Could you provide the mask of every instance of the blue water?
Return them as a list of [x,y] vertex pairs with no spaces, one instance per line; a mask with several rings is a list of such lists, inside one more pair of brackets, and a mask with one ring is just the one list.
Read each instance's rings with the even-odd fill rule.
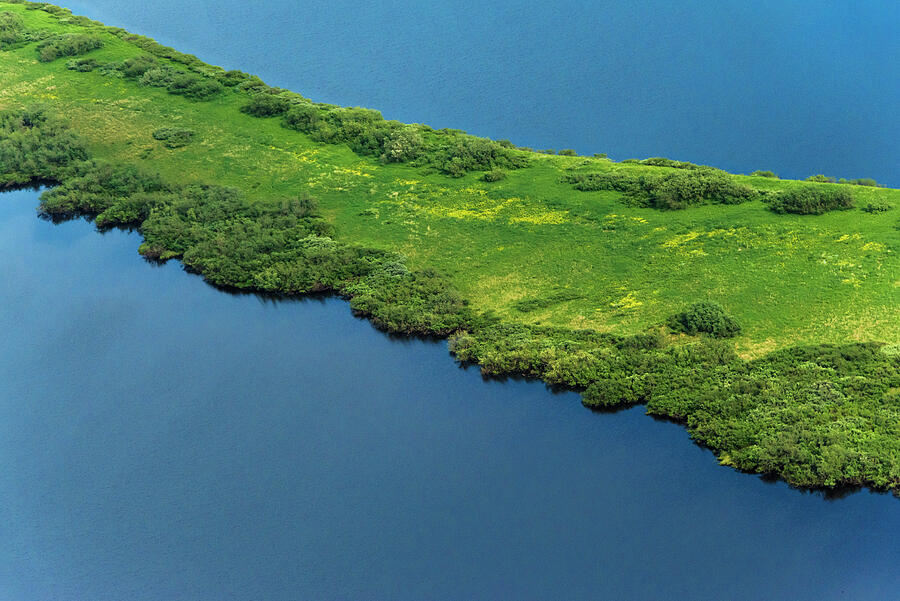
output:
[[158,268],[137,257],[138,234],[114,231],[101,235],[84,220],[55,225],[35,217],[36,192],[0,194],[0,555],[1,601],[109,601],[360,599],[703,599],[880,600],[895,598],[900,586],[900,500],[863,491],[835,501],[718,466],[712,454],[692,444],[682,427],[652,420],[639,409],[599,415],[582,408],[574,393],[553,394],[537,382],[483,381],[476,369],[462,370],[451,359],[444,343],[389,338],[350,314],[347,304],[335,298],[281,302],[217,291],[172,263]]
[[826,1],[802,0],[716,0],[612,2],[494,0],[490,2],[467,0],[358,2],[327,0],[250,2],[246,0],[59,0],[79,13],[141,33],[217,64],[258,74],[270,84],[290,88],[319,101],[379,108],[388,118],[452,127],[537,148],[573,148],[582,153],[608,152],[613,158],[663,156],[709,164],[740,173],[769,168],[784,177],[801,178],[817,173],[849,178],[869,177],[900,188],[900,4],[895,0]]

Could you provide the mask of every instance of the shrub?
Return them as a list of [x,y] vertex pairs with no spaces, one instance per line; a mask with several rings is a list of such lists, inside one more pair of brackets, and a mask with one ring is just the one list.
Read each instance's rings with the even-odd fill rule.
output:
[[885,201],[880,200],[876,200],[868,203],[861,209],[864,211],[870,213],[876,213],[885,212],[892,209],[894,207]]
[[814,175],[807,178],[806,177],[806,181],[822,183],[836,183],[836,179],[834,177],[826,176],[822,174],[817,174],[819,175]]
[[290,108],[285,114],[283,124],[287,128],[296,130],[301,132],[308,133],[312,130],[320,118],[320,110],[311,104],[300,104]]
[[753,176],[763,177],[770,178],[778,179],[778,175],[770,171],[764,171],[758,170],[751,173],[750,175]]
[[803,186],[780,192],[769,197],[768,203],[771,210],[777,213],[786,213],[808,215],[817,215],[834,210],[846,210],[853,207],[852,195],[848,190],[838,187],[810,186]]
[[0,189],[9,186],[25,185],[41,181],[59,181],[69,173],[72,165],[79,163],[87,158],[86,150],[79,140],[62,124],[56,120],[48,117],[39,107],[21,110],[7,111],[0,113]]
[[208,100],[222,92],[224,88],[218,81],[193,74],[187,73],[179,73],[171,78],[166,88],[169,93],[177,95],[182,95],[189,99],[202,101]]
[[23,22],[19,16],[13,13],[6,11],[0,12],[0,49],[9,49],[14,47],[28,39]]
[[166,66],[158,66],[147,69],[141,76],[140,81],[141,85],[156,87],[165,87],[170,94],[181,95],[193,100],[204,101],[212,98],[222,92],[225,88],[217,80],[191,73],[182,71]]
[[741,329],[740,325],[718,304],[713,302],[699,302],[691,305],[684,311],[669,318],[667,325],[674,331],[694,335],[705,333],[717,338],[725,338],[732,337],[739,333]]
[[193,130],[180,128],[161,128],[154,131],[151,136],[155,139],[162,141],[167,148],[173,149],[183,147],[187,145],[193,140],[195,133]]
[[610,190],[622,192],[633,202],[638,205],[662,209],[682,209],[693,205],[709,203],[720,204],[735,204],[743,202],[754,196],[755,191],[748,186],[736,182],[733,177],[720,170],[709,168],[702,168],[662,174],[639,173],[632,171],[614,171],[595,173],[581,173],[569,175],[566,179],[575,189],[585,191]]
[[564,156],[578,156],[576,151],[573,149],[563,149],[558,152],[559,155]]
[[649,166],[657,166],[681,169],[700,169],[701,166],[685,161],[678,161],[661,157],[652,157],[642,160],[633,160],[626,161]]
[[136,57],[127,59],[119,65],[119,69],[125,77],[132,78],[137,78],[142,76],[151,69],[158,67],[159,63],[152,55],[140,55]]
[[289,101],[282,97],[271,94],[257,94],[246,104],[240,108],[241,112],[257,117],[272,117],[284,114],[290,106]]
[[516,169],[527,165],[527,158],[513,150],[501,146],[492,140],[465,135],[456,135],[447,143],[428,157],[434,166],[444,173],[453,177],[460,177],[471,171],[492,170],[496,168],[509,169]]
[[96,59],[90,58],[83,58],[79,59],[73,59],[66,62],[66,69],[82,72],[88,72],[92,71],[100,66],[100,64]]
[[490,170],[484,174],[482,178],[484,182],[495,182],[500,181],[506,178],[507,174],[505,170],[498,168]]
[[229,70],[219,74],[219,81],[224,85],[228,87],[232,87],[242,83],[252,77],[248,74],[239,70]]
[[64,56],[77,56],[102,47],[103,43],[102,39],[96,36],[87,34],[64,34],[51,37],[39,43],[36,48],[39,55],[39,60],[43,62],[49,62]]
[[397,129],[392,132],[384,145],[384,151],[383,158],[388,162],[407,162],[415,159],[420,155],[423,144],[423,140],[422,136],[414,126],[410,126],[401,129]]

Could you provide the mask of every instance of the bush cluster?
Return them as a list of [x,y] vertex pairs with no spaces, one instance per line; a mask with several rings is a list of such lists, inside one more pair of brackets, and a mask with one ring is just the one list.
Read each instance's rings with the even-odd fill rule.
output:
[[85,160],[87,153],[82,143],[59,121],[50,117],[40,108],[27,109],[0,113],[0,188],[26,185],[42,181],[59,181],[67,175],[71,164]]
[[652,157],[641,160],[635,159],[626,159],[622,161],[622,163],[631,164],[637,164],[651,166],[667,167],[671,168],[692,170],[696,169],[709,168],[686,161],[679,161],[661,157]]
[[287,99],[277,95],[266,93],[254,95],[249,102],[240,108],[241,112],[257,117],[272,117],[284,114],[290,107],[290,103]]
[[82,55],[99,48],[103,47],[103,41],[100,37],[89,34],[61,34],[46,39],[40,42],[36,48],[40,61],[45,62],[50,62],[61,57]]
[[568,175],[566,179],[575,189],[585,191],[610,190],[622,192],[632,203],[641,206],[673,210],[700,204],[737,204],[753,198],[756,192],[748,186],[736,182],[732,176],[716,169],[702,168],[662,174],[651,174],[625,170],[589,173],[577,173]]
[[503,169],[497,168],[490,171],[486,172],[482,178],[486,182],[495,182],[500,181],[506,178],[507,172]]
[[818,174],[806,178],[806,181],[818,183],[834,183],[865,186],[876,187],[878,186],[877,181],[871,178],[865,178],[849,179],[843,178],[837,179],[834,177]]
[[161,128],[156,130],[152,133],[152,137],[157,140],[162,141],[164,146],[171,149],[180,148],[185,146],[192,142],[196,134],[193,130],[182,128]]
[[892,209],[893,205],[890,204],[885,201],[876,200],[868,203],[861,209],[864,211],[870,213],[878,213],[885,212]]
[[16,14],[3,10],[0,14],[0,50],[5,50],[13,48],[24,42],[28,39],[27,31],[21,18]]
[[741,327],[735,319],[726,313],[724,309],[717,303],[704,301],[692,304],[683,311],[669,318],[666,324],[674,331],[690,335],[707,334],[716,338],[729,338],[735,336],[741,331]]
[[95,58],[80,58],[78,59],[72,59],[66,62],[66,69],[82,72],[90,72],[102,66]]
[[820,183],[836,183],[836,178],[828,176],[821,174],[810,176],[806,178],[806,181]]
[[778,175],[771,171],[758,170],[753,172],[749,175],[754,176],[770,178],[778,179]]
[[140,80],[141,85],[165,88],[170,94],[181,95],[189,99],[201,101],[208,100],[220,94],[224,88],[217,80],[192,73],[180,71],[174,68],[165,66],[159,66],[148,69],[141,75]]
[[768,208],[777,213],[786,213],[806,215],[819,215],[834,210],[845,210],[853,208],[853,201],[852,194],[846,189],[839,187],[811,186],[802,186],[779,192],[767,198]]
[[409,162],[417,165],[428,166],[448,175],[459,177],[473,171],[520,168],[528,163],[524,154],[494,141],[467,135],[455,130],[434,131],[426,126],[407,125],[394,121],[385,120],[379,111],[361,108],[346,108],[302,102],[293,105],[284,115],[284,126],[304,133],[316,141],[335,144],[345,144],[358,154],[379,157],[386,162]]

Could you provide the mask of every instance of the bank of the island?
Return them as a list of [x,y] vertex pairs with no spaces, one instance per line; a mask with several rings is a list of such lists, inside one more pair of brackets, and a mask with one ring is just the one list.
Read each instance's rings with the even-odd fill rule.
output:
[[606,158],[542,153],[449,130],[384,120],[377,111],[319,104],[239,71],[226,71],[152,41],[42,3],[0,2],[0,185],[8,187],[46,181],[58,184],[42,196],[42,211],[56,218],[89,214],[100,227],[137,226],[144,239],[139,252],[153,260],[177,259],[215,285],[292,295],[331,290],[348,298],[352,308],[389,332],[447,336],[458,360],[478,363],[487,375],[520,374],[581,391],[585,405],[606,410],[643,403],[649,413],[684,422],[694,439],[714,450],[724,465],[777,476],[802,487],[868,486],[880,490],[900,490],[900,263],[897,254],[900,191],[877,188],[870,180],[789,182],[764,171],[747,177],[668,159],[614,162]]

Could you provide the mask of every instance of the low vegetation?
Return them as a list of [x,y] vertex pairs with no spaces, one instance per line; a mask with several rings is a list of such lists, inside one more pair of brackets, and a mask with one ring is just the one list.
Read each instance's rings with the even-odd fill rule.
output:
[[50,37],[40,42],[36,47],[38,53],[39,59],[44,62],[49,62],[61,57],[67,57],[81,55],[97,49],[103,47],[103,40],[97,36],[86,34],[62,34]]
[[177,128],[167,127],[155,130],[152,134],[153,138],[162,142],[164,146],[171,149],[180,148],[186,146],[193,141],[195,134],[193,130],[182,128]]
[[626,171],[616,171],[592,173],[580,173],[569,175],[566,180],[577,190],[586,191],[609,190],[624,193],[634,205],[669,210],[681,209],[700,204],[736,204],[749,200],[756,195],[754,190],[746,185],[736,182],[732,176],[716,169],[706,168],[679,168],[685,170],[661,174]]
[[827,212],[837,210],[847,210],[853,208],[854,204],[852,194],[844,188],[832,187],[804,187],[780,192],[770,197],[767,201],[770,209],[777,213],[789,213],[801,215],[820,215]]
[[690,335],[707,334],[716,338],[731,338],[738,334],[741,330],[740,326],[732,316],[728,315],[718,303],[705,301],[692,304],[683,311],[678,313],[670,318],[667,323],[672,330]]

